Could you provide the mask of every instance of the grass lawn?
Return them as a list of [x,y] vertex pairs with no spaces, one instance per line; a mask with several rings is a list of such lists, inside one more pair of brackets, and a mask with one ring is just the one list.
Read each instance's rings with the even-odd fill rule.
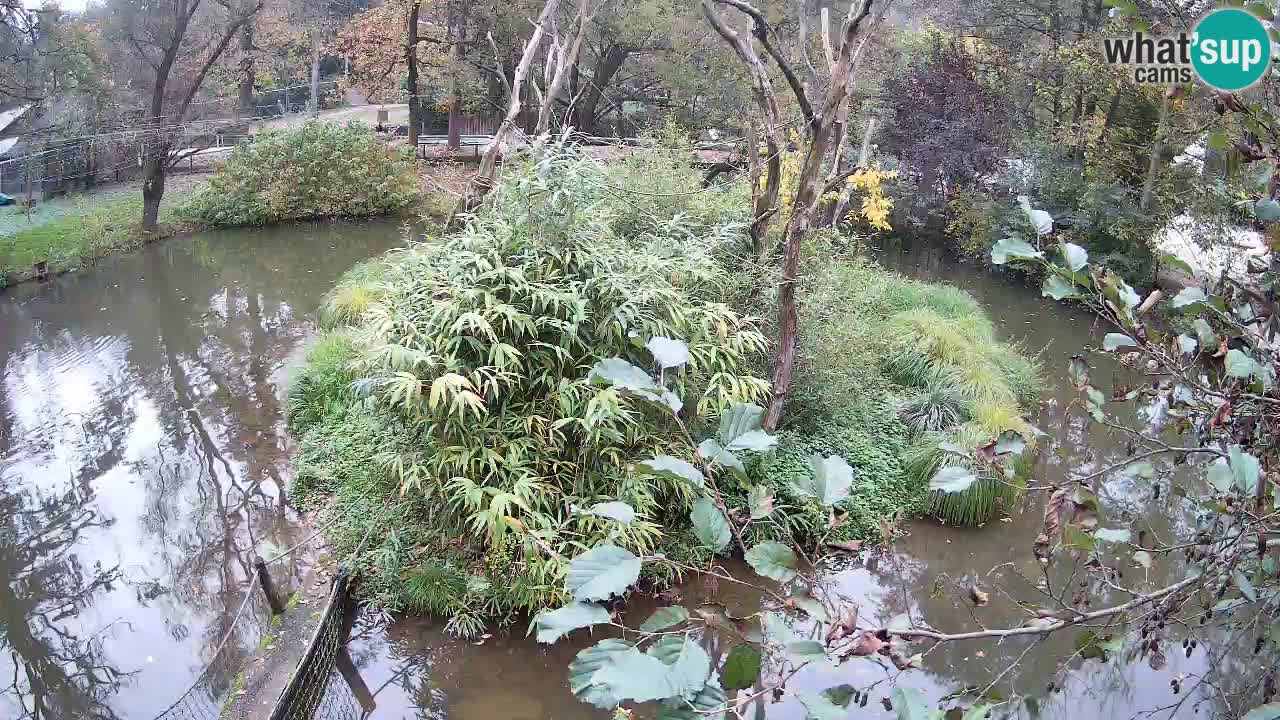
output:
[[[103,197],[87,196],[77,200],[60,214],[39,224],[22,227],[26,220],[19,220],[16,231],[0,236],[0,288],[33,275],[33,264],[44,261],[51,274],[74,269],[110,253],[133,248],[152,240],[172,234],[176,230],[173,210],[168,203],[162,205],[160,216],[161,228],[156,234],[146,235],[140,229],[142,201],[139,193],[119,193]],[[10,207],[2,211],[22,215],[21,210]]]

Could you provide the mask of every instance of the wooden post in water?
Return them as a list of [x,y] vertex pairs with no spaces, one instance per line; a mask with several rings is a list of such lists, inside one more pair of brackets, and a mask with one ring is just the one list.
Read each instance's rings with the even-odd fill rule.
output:
[[265,562],[261,556],[255,556],[254,563],[260,584],[271,608],[273,615],[277,615],[281,614],[286,610],[277,593]]

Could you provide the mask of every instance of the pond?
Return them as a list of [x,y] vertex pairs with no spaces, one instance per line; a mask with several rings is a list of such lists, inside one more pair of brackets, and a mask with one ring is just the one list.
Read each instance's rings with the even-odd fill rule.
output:
[[[1032,699],[1002,707],[997,717],[1057,718],[1128,717],[1162,708],[1180,718],[1196,715],[1195,704],[1172,692],[1169,680],[1182,674],[1203,672],[1208,666],[1202,645],[1187,655],[1175,636],[1155,654],[1128,647],[1106,661],[1076,657],[1059,667],[1059,659],[1075,652],[1079,632],[1064,632],[1046,640],[1024,638],[944,644],[931,651],[919,643],[923,667],[900,675],[890,663],[854,658],[838,667],[808,667],[789,681],[791,691],[820,690],[843,682],[870,689],[870,702],[852,717],[894,717],[880,702],[896,683],[921,688],[931,699],[993,684],[992,698],[1026,695]],[[1042,527],[1044,493],[1033,493],[1005,519],[977,529],[949,528],[924,520],[907,523],[890,550],[870,551],[827,567],[817,590],[859,605],[862,618],[884,622],[901,615],[948,632],[1019,626],[1029,617],[1013,600],[1032,608],[1054,605],[1036,586],[1042,574],[1031,548]],[[552,646],[539,646],[519,628],[472,643],[448,637],[439,623],[423,618],[401,618],[384,626],[370,620],[352,645],[366,683],[377,692],[375,718],[448,718],[455,720],[604,719],[611,714],[575,701],[567,686],[567,666],[577,652],[599,640],[582,630]],[[912,277],[957,285],[973,293],[985,306],[1004,337],[1041,356],[1046,369],[1042,403],[1031,413],[1035,425],[1046,433],[1034,481],[1042,485],[1096,472],[1128,455],[1124,441],[1087,422],[1064,371],[1069,357],[1102,336],[1089,315],[1039,297],[1037,290],[959,262],[933,244],[898,244],[872,253],[882,265]],[[1165,493],[1153,500],[1149,480],[1139,482],[1110,472],[1098,489],[1107,510],[1102,524],[1168,538],[1171,529],[1189,521],[1192,507],[1168,490],[1171,483],[1188,481],[1174,472],[1163,478]],[[679,603],[691,608],[714,602],[735,616],[755,613],[772,602],[757,590],[721,581],[711,586],[696,580],[678,589]],[[1129,550],[1107,553],[1107,565],[1120,569],[1127,583],[1154,589],[1182,577],[1181,557],[1147,571],[1133,563]],[[1108,590],[1070,560],[1056,560],[1049,575],[1053,589],[1085,580],[1096,607],[1125,601],[1127,596]],[[805,707],[789,694],[779,702],[763,696],[747,713],[755,719],[802,720]],[[730,633],[712,632],[701,638],[713,660],[720,663],[737,639]],[[1136,381],[1123,367],[1095,367],[1095,381],[1105,388]],[[633,627],[664,602],[647,597],[629,602],[626,617]],[[992,595],[989,606],[974,608],[966,592],[976,580]],[[743,563],[724,563],[732,575],[754,577]],[[793,630],[803,634],[813,627],[793,618]]]
[[[173,702],[204,668],[242,601],[254,553],[271,556],[303,539],[301,522],[285,501],[289,446],[283,422],[283,371],[312,330],[320,298],[347,268],[400,242],[396,222],[386,221],[365,225],[303,225],[266,229],[210,232],[158,244],[41,285],[25,284],[0,294],[0,617],[0,717],[151,719]],[[255,622],[240,623],[211,681],[215,690],[229,686],[239,660],[255,650],[267,611],[253,607]],[[274,565],[274,574],[286,584],[302,576],[306,557]]]
[[[283,377],[310,332],[319,299],[345,269],[400,242],[395,221],[358,225],[310,225],[210,233],[157,245],[40,286],[20,286],[0,295],[0,528],[0,624],[0,678],[19,678],[0,694],[0,716],[47,718],[95,717],[152,720],[203,670],[244,596],[253,554],[273,555],[306,537],[286,498],[289,444],[283,422]],[[432,620],[364,618],[352,643],[353,656],[378,705],[373,718],[605,718],[610,714],[576,702],[566,687],[566,666],[578,650],[594,641],[584,631],[550,648],[538,646],[518,628],[472,643],[451,638]],[[981,529],[954,529],[923,521],[906,523],[890,549],[864,552],[826,568],[818,590],[859,604],[863,618],[885,620],[898,615],[948,631],[1020,625],[1027,616],[1013,601],[1032,607],[1046,604],[1031,546],[1040,528],[1044,494],[1033,492],[1008,518]],[[1029,694],[1033,700],[1004,708],[1029,717],[1123,717],[1176,704],[1169,679],[1206,668],[1203,648],[1184,656],[1179,645],[1141,657],[1130,647],[1108,662],[1073,658],[1060,670],[1056,659],[1071,652],[1075,637],[1065,633],[1050,639],[951,644],[923,653],[923,668],[899,676],[894,667],[856,659],[836,668],[808,668],[791,680],[791,689],[818,689],[844,682],[871,689],[871,701],[858,717],[889,716],[879,702],[894,681],[923,688],[933,697],[993,682],[994,694]],[[1101,335],[1088,317],[1038,297],[1034,290],[955,262],[931,245],[886,249],[876,254],[884,265],[909,275],[959,285],[983,301],[1005,337],[1041,354],[1046,367],[1043,401],[1032,414],[1045,434],[1035,481],[1044,484],[1095,472],[1126,455],[1123,441],[1087,424],[1063,375],[1067,357]],[[1166,536],[1190,517],[1184,501],[1169,490],[1153,500],[1149,484],[1107,473],[1105,525]],[[682,604],[721,603],[732,615],[751,614],[769,603],[753,588],[696,581],[678,589]],[[237,663],[254,652],[266,611],[256,606],[215,671],[210,707],[229,690]],[[1181,575],[1180,558],[1144,571],[1122,552],[1106,558],[1132,582],[1154,586]],[[762,697],[751,712],[776,720],[805,717],[799,702]],[[1088,575],[1068,562],[1055,563],[1048,579],[1056,589]],[[296,582],[306,570],[306,552],[274,571],[284,583]],[[710,633],[702,639],[714,658],[722,658],[735,641],[730,634]],[[965,591],[976,580],[992,594],[990,606],[972,608]],[[640,597],[627,611],[638,622],[660,602]],[[1095,602],[1117,602],[1119,595],[1089,579]],[[1116,383],[1133,382],[1119,367],[1094,371]]]

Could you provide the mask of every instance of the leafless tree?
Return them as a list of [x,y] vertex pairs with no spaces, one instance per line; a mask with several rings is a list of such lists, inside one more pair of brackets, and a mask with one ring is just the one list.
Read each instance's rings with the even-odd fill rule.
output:
[[170,132],[158,133],[143,151],[143,230],[156,230],[167,170],[185,156],[177,146],[189,111],[207,76],[232,41],[263,7],[263,0],[215,0],[213,6],[203,0],[175,0],[154,6],[144,0],[125,0],[120,9],[125,23],[124,38],[149,75],[149,102],[146,120],[157,128],[168,128]]

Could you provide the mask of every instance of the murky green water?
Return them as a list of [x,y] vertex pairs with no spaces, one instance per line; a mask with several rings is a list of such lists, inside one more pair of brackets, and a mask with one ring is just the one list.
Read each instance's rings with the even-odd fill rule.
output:
[[[88,717],[149,720],[175,700],[205,665],[242,600],[254,552],[271,555],[302,539],[298,519],[284,501],[289,446],[282,422],[283,370],[312,328],[319,299],[349,266],[400,242],[395,222],[368,225],[308,225],[258,230],[212,232],[160,244],[39,286],[28,284],[0,293],[0,679],[0,717],[63,720]],[[266,611],[254,607],[253,622],[239,624],[226,667],[255,650]],[[275,564],[276,577],[285,584],[303,571],[302,560]],[[214,691],[227,688],[233,672],[214,672]]]
[[[1130,648],[1108,662],[1075,658],[1059,667],[1059,658],[1072,654],[1077,633],[1062,633],[1047,640],[1011,639],[1002,644],[976,641],[912,649],[924,653],[924,668],[901,674],[886,660],[853,659],[837,667],[809,667],[788,682],[790,691],[820,690],[844,682],[871,691],[871,701],[850,717],[893,717],[879,702],[897,684],[921,688],[931,699],[994,682],[994,696],[1031,695],[1032,701],[1001,706],[998,716],[1061,718],[1128,717],[1171,706],[1183,698],[1172,694],[1168,681],[1177,674],[1203,672],[1207,665],[1202,649],[1185,657],[1176,638],[1157,658]],[[980,529],[947,528],[927,521],[911,522],[890,550],[870,553],[828,568],[817,591],[859,605],[861,618],[882,622],[906,612],[914,622],[953,632],[1022,625],[1027,616],[1013,600],[1032,608],[1055,605],[1036,587],[1042,573],[1031,549],[1042,522],[1043,494],[1033,494],[1008,519]],[[476,645],[447,637],[435,621],[403,618],[386,628],[372,628],[354,644],[364,678],[378,692],[376,718],[449,718],[456,720],[606,719],[610,714],[576,702],[567,688],[567,666],[577,651],[599,640],[581,632],[551,647],[539,647],[517,629],[514,637],[495,636]],[[1036,425],[1048,434],[1036,475],[1038,483],[1055,482],[1091,473],[1125,456],[1124,443],[1088,425],[1065,378],[1066,359],[1101,336],[1088,316],[1040,298],[1038,292],[958,263],[936,247],[891,248],[874,253],[883,265],[908,275],[964,287],[984,303],[1004,336],[1042,354],[1047,370],[1042,403],[1032,413]],[[1108,509],[1105,526],[1146,530],[1166,538],[1173,524],[1186,522],[1191,508],[1167,491],[1153,501],[1148,481],[1140,484],[1116,475],[1109,476],[1099,490]],[[681,589],[681,604],[723,603],[733,615],[748,615],[770,604],[758,591],[722,582],[712,589],[697,581]],[[1069,560],[1059,560],[1050,574],[1053,589],[1087,590],[1096,608],[1128,598],[1107,588]],[[1126,585],[1155,588],[1181,576],[1181,565],[1158,565],[1147,575],[1124,554],[1109,554],[1106,564],[1121,569]],[[746,712],[749,717],[773,720],[801,720],[805,708],[789,694],[780,701],[763,698]],[[721,663],[736,639],[711,632],[701,639],[714,660]],[[967,589],[976,579],[992,594],[990,605],[976,609],[966,600]],[[1095,368],[1095,383],[1134,382],[1128,372],[1106,366]],[[654,600],[636,600],[627,615],[638,624],[655,607]],[[1176,709],[1175,717],[1195,717],[1196,705],[1191,701]],[[733,564],[731,572],[751,576],[745,565]],[[802,633],[813,628],[800,623],[794,628]],[[1050,680],[1061,690],[1047,691]]]
[[[20,286],[0,296],[0,505],[0,683],[17,682],[0,693],[0,717],[149,719],[171,702],[204,666],[243,596],[251,556],[291,546],[303,536],[284,496],[289,446],[282,419],[283,374],[309,332],[319,299],[345,268],[400,241],[396,224],[309,226],[202,234],[194,240],[173,241],[40,286]],[[516,633],[473,644],[449,638],[430,620],[402,619],[386,627],[366,618],[351,649],[378,705],[373,718],[535,719],[605,718],[608,714],[575,702],[566,686],[566,664],[591,640],[585,633],[547,649]],[[1026,616],[1013,602],[1046,605],[1030,545],[1039,529],[1043,496],[1030,495],[1024,508],[984,529],[963,530],[913,522],[894,546],[827,569],[820,590],[859,604],[863,618],[886,619],[900,613],[948,632],[1020,624]],[[807,669],[791,680],[791,689],[820,688],[845,682],[872,688],[872,701],[857,717],[887,716],[877,701],[896,682],[923,688],[933,697],[992,681],[1002,693],[1032,693],[1038,700],[1003,710],[1042,717],[1122,717],[1176,703],[1167,683],[1174,674],[1204,670],[1202,651],[1185,658],[1175,645],[1160,658],[1126,656],[1108,663],[1075,659],[1059,670],[1055,658],[1071,651],[1073,636],[952,645],[925,652],[923,669],[901,675],[889,664],[856,659],[837,667]],[[1048,434],[1037,477],[1041,483],[1089,473],[1123,456],[1123,443],[1087,425],[1061,375],[1067,356],[1100,336],[1087,318],[926,248],[878,253],[883,263],[906,274],[960,285],[981,299],[1006,336],[1042,354],[1049,373],[1034,423]],[[1100,488],[1111,511],[1104,524],[1167,535],[1188,511],[1171,491],[1153,501],[1149,488],[1114,475]],[[686,606],[714,599],[736,614],[756,612],[763,602],[755,591],[725,584],[712,589],[699,582],[680,589]],[[1180,566],[1156,564],[1149,579],[1125,557],[1108,558],[1129,583],[1154,586],[1180,574]],[[266,611],[257,608],[235,637],[229,665],[253,651]],[[782,720],[804,717],[800,703],[787,698],[753,707],[753,716]],[[990,606],[972,609],[962,591],[976,578],[993,592]],[[1062,562],[1049,577],[1055,588],[1088,576]],[[723,658],[733,639],[710,634],[703,640],[714,658]],[[1120,595],[1087,578],[1095,603],[1115,603]],[[300,576],[306,558],[276,570],[283,581]],[[1098,368],[1094,379],[1129,381],[1120,370]],[[628,611],[641,620],[653,604],[638,599]],[[216,674],[215,693],[226,690],[232,672]],[[1047,693],[1051,679],[1065,690]]]

